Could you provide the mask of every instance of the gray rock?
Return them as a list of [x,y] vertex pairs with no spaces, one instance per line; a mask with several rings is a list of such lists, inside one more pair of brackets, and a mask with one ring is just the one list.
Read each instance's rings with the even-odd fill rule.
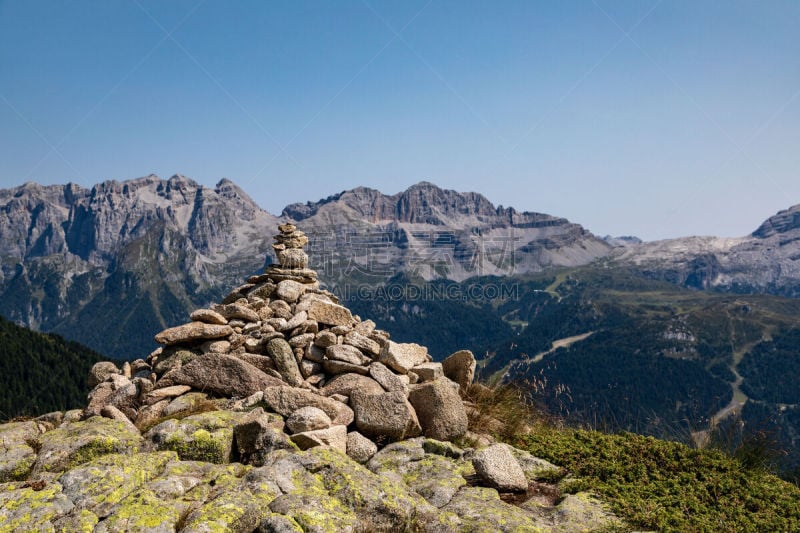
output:
[[250,412],[234,426],[233,432],[237,450],[243,463],[258,466],[263,465],[268,454],[276,450],[290,450],[295,449],[287,435],[283,433],[284,421],[280,416],[265,412],[259,407]]
[[412,370],[419,378],[419,382],[431,382],[440,378],[443,377],[442,363],[429,362],[427,363],[423,363],[415,366]]
[[143,400],[146,405],[150,405],[161,401],[165,399],[169,399],[180,396],[191,390],[191,387],[187,385],[175,385],[173,386],[165,387],[151,391],[145,395]]
[[303,533],[303,529],[296,521],[289,517],[275,513],[271,513],[268,517],[262,520],[255,532],[256,533]]
[[409,395],[409,400],[416,412],[424,435],[437,440],[452,440],[464,435],[468,428],[468,420],[465,408],[458,393],[448,380],[441,379],[436,381],[418,385],[412,388]]
[[287,280],[278,283],[275,292],[275,296],[288,303],[294,303],[298,300],[305,290],[305,288],[302,284],[295,281]]
[[157,389],[177,384],[188,385],[197,390],[207,391],[224,397],[246,397],[269,386],[275,386],[281,383],[278,379],[268,375],[257,368],[231,355],[209,353],[197,357],[187,364],[163,376],[156,385]]
[[223,315],[210,309],[197,309],[190,314],[190,318],[192,321],[201,322],[209,324],[226,325],[228,321]]
[[380,344],[355,330],[345,334],[343,341],[345,345],[350,345],[355,347],[367,354],[369,354],[374,357],[379,355],[381,348]]
[[513,505],[503,502],[495,489],[480,487],[462,487],[442,510],[457,515],[459,525],[450,527],[451,531],[472,531],[476,532],[493,531],[505,533],[528,532],[538,532],[543,530],[539,525],[528,513]]
[[370,369],[366,366],[358,365],[337,360],[325,359],[322,365],[326,373],[335,375],[349,373],[354,373],[363,375],[367,375]]
[[481,479],[491,487],[503,491],[519,492],[527,490],[528,482],[524,472],[507,445],[503,444],[496,444],[476,452],[471,460],[476,473]]
[[137,451],[144,442],[138,430],[127,424],[99,416],[95,416],[84,421],[74,422],[46,433],[46,438],[40,440],[41,446],[33,468],[33,473],[52,472],[59,472],[94,459],[102,455],[113,453],[127,453]]
[[144,406],[138,411],[136,419],[134,422],[135,426],[140,430],[147,430],[164,415],[165,410],[170,403],[170,399],[165,399],[152,404]]
[[111,375],[120,373],[120,371],[114,363],[107,361],[101,361],[93,365],[89,373],[88,382],[89,387],[93,389],[98,385],[103,382]]
[[307,320],[307,315],[305,311],[301,311],[290,318],[287,322],[286,326],[286,330],[292,330],[304,324]]
[[323,429],[331,427],[331,419],[324,411],[316,407],[311,406],[307,406],[294,411],[286,420],[286,428],[290,434],[294,434],[299,433]]
[[313,344],[321,348],[326,348],[333,345],[337,344],[337,337],[334,333],[329,330],[324,330],[317,333]]
[[246,322],[258,322],[260,318],[257,312],[246,305],[238,303],[212,305],[214,310],[228,320],[240,319]]
[[2,452],[0,456],[0,483],[25,479],[30,471],[36,459],[36,454],[31,444],[37,442],[41,432],[38,423],[31,421],[13,422],[0,425],[0,448]]
[[227,325],[220,325],[206,324],[202,322],[192,322],[179,326],[166,329],[155,336],[155,342],[169,346],[183,343],[201,340],[214,339],[226,337],[233,333],[233,329]]
[[308,311],[308,318],[319,322],[317,323],[335,326],[340,325],[350,325],[353,321],[352,314],[346,307],[322,300],[315,300],[310,305]]
[[313,362],[322,363],[325,359],[325,349],[321,348],[314,344],[312,344],[307,346],[304,354],[304,358]]
[[208,401],[208,395],[200,392],[194,392],[185,394],[176,398],[168,404],[163,413],[163,416],[174,416],[195,410],[197,405]]
[[291,306],[286,302],[282,300],[275,300],[270,303],[269,307],[272,311],[275,318],[282,318],[288,321],[293,316]]
[[299,386],[303,381],[303,377],[298,366],[295,356],[291,347],[284,339],[278,338],[274,338],[267,343],[266,350],[275,363],[276,369],[287,383],[293,386]]
[[378,382],[368,377],[352,373],[336,375],[331,379],[320,389],[320,393],[324,396],[331,396],[335,394],[340,394],[349,398],[352,390],[359,390],[368,394],[379,394],[385,392],[383,388]]
[[134,425],[132,421],[119,409],[112,405],[107,405],[102,409],[101,414],[104,417],[121,422],[128,424],[129,430],[137,432],[139,432],[138,428]]
[[473,381],[476,368],[476,359],[470,350],[462,350],[454,353],[447,357],[442,363],[443,371],[446,377],[457,383],[463,389],[469,386]]
[[292,441],[302,450],[307,450],[319,446],[327,446],[344,453],[346,452],[347,434],[347,430],[345,426],[341,425],[337,425],[326,428],[297,433],[291,436]]
[[373,362],[369,367],[369,375],[382,386],[388,392],[400,391],[407,395],[408,395],[408,387],[401,377],[396,374],[383,364],[379,362]]
[[326,355],[329,359],[348,363],[361,366],[369,364],[372,360],[363,354],[359,349],[349,345],[331,345],[326,350]]
[[351,392],[350,403],[354,413],[356,426],[360,432],[368,436],[377,437],[385,436],[393,440],[398,440],[419,435],[422,431],[415,411],[402,392],[387,392],[379,394],[368,394],[355,390]]
[[314,362],[303,358],[299,365],[300,370],[303,377],[307,379],[311,376],[317,374],[321,372],[323,367],[320,363]]
[[383,347],[379,357],[379,361],[400,374],[406,374],[415,366],[429,361],[429,356],[425,347],[414,343],[396,343],[392,341],[388,341]]
[[363,464],[370,460],[378,451],[377,445],[359,432],[355,431],[347,434],[346,443],[346,454],[352,459]]
[[283,416],[287,417],[302,407],[311,406],[319,408],[329,416],[333,424],[349,425],[353,420],[353,411],[346,405],[308,390],[286,386],[265,387],[263,400],[270,409]]

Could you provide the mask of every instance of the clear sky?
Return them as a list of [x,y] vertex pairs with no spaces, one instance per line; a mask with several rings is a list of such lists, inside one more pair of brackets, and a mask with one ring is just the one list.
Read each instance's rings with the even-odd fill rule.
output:
[[648,239],[700,234],[739,236],[754,230],[766,216],[800,202],[800,2],[795,0],[470,1],[466,0],[354,1],[89,0],[0,1],[0,188],[29,182],[92,184],[104,180],[181,173],[211,187],[224,176],[238,183],[264,208],[277,215],[285,204],[315,200],[362,184],[393,194],[422,179],[460,191],[477,190],[497,204],[566,217],[598,234],[633,234]]

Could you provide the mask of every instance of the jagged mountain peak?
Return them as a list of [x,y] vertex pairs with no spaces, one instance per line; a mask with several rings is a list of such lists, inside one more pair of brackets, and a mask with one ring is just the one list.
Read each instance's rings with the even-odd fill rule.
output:
[[800,203],[787,209],[779,211],[777,214],[767,219],[757,230],[752,233],[752,236],[758,238],[765,238],[770,237],[776,234],[782,234],[796,229],[800,229]]

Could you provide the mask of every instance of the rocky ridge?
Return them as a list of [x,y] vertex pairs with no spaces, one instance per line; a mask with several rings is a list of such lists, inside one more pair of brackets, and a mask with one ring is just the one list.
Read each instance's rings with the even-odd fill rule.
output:
[[458,352],[435,364],[423,345],[394,342],[372,322],[352,315],[330,292],[320,289],[316,271],[308,268],[307,236],[291,224],[283,224],[273,246],[279,261],[231,292],[221,303],[192,312],[188,323],[162,331],[155,338],[163,346],[144,358],[119,367],[109,362],[96,363],[89,376],[91,390],[86,408],[0,426],[4,451],[0,466],[0,531],[407,531],[566,531],[599,529],[619,522],[595,498],[581,493],[557,500],[546,495],[557,490],[543,481],[562,474],[558,467],[469,429],[470,403],[461,396],[472,384],[476,363],[471,351]]

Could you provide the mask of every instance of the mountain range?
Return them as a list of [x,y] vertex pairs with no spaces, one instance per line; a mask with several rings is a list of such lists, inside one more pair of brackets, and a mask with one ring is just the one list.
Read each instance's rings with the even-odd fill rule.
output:
[[[653,434],[689,432],[730,419],[727,414],[740,412],[752,427],[777,427],[786,448],[800,448],[800,400],[793,397],[800,372],[792,347],[800,318],[800,232],[800,205],[775,214],[749,235],[737,238],[691,237],[644,243],[633,237],[600,238],[578,224],[559,217],[494,206],[482,194],[451,192],[424,181],[392,196],[362,186],[318,201],[288,205],[279,216],[264,211],[235,183],[223,179],[212,190],[178,174],[166,180],[151,176],[123,182],[107,181],[86,189],[74,184],[43,186],[32,183],[0,191],[0,314],[18,324],[74,339],[111,358],[133,360],[152,351],[154,333],[181,323],[191,310],[222,300],[239,282],[272,262],[272,237],[279,221],[292,221],[310,237],[307,251],[320,279],[355,311],[373,318],[397,340],[423,341],[439,359],[462,347],[479,354],[482,374],[527,383],[539,400],[565,417],[613,429],[629,429]],[[798,452],[788,466],[800,464]]]

